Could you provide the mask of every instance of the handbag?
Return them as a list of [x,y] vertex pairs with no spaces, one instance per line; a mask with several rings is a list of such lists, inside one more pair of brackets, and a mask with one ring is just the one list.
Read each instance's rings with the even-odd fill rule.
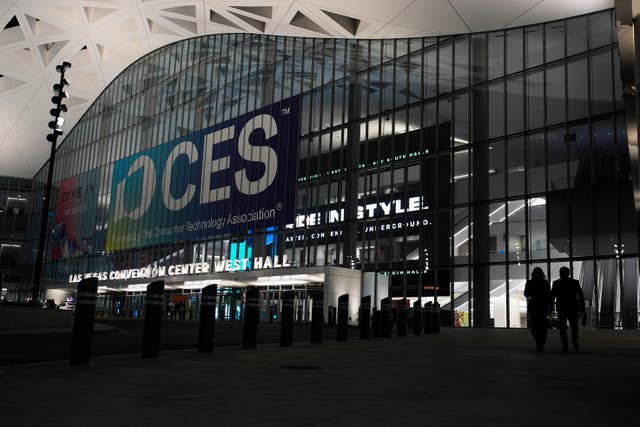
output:
[[548,319],[548,329],[558,329],[559,324],[557,312],[553,311],[549,314]]

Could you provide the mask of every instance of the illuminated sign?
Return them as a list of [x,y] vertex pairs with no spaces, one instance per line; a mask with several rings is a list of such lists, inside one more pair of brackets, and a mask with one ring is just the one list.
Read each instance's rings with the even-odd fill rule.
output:
[[[249,258],[243,258],[239,259],[214,261],[214,272],[224,272],[235,271],[252,270],[267,269],[291,267],[291,265],[288,261],[287,255],[283,255],[281,260],[279,255],[276,255],[272,257],[268,256],[264,257],[256,257],[252,260]],[[253,264],[249,264],[251,260]]]
[[[198,263],[181,264],[166,266],[149,266],[140,268],[120,270],[96,272],[81,274],[73,274],[69,276],[69,283],[77,283],[86,278],[94,277],[101,281],[114,280],[149,279],[169,276],[192,275],[204,274],[212,272],[211,265],[207,262],[200,262]],[[282,257],[275,255],[276,256],[256,257],[251,260],[246,258],[231,260],[222,259],[213,262],[213,272],[228,272],[248,270],[273,269],[291,267],[287,255],[282,255]]]
[[265,228],[269,226],[282,226],[294,220],[299,118],[299,97],[296,96],[211,127],[207,128],[117,161],[114,166],[106,247],[107,251],[206,237],[221,233],[234,233]]
[[[367,219],[392,215],[415,212],[423,210],[428,210],[429,206],[424,205],[421,195],[405,199],[396,199],[386,202],[380,202],[364,204],[357,207],[357,219]],[[344,221],[344,209],[338,210],[330,210],[326,212],[319,212],[297,215],[295,219],[295,224],[288,224],[287,228],[294,228],[319,225],[325,223],[335,223]]]

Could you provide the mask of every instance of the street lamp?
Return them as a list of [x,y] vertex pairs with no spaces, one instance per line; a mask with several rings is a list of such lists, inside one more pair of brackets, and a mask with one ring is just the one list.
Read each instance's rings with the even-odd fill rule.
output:
[[52,189],[52,184],[56,146],[58,136],[63,134],[64,118],[60,117],[62,113],[68,110],[66,105],[62,103],[68,96],[64,88],[70,85],[69,81],[65,77],[65,71],[71,67],[71,63],[65,61],[61,64],[56,66],[56,72],[60,73],[60,82],[53,85],[54,95],[51,100],[55,107],[49,111],[53,119],[47,126],[53,131],[45,137],[51,144],[51,149],[48,168],[48,174],[46,190],[42,208],[41,219],[41,224],[37,257],[34,272],[34,285],[32,289],[32,304],[36,304],[39,300],[41,287],[42,273],[42,265],[44,260],[45,246],[47,239],[47,228],[49,213],[49,208]]

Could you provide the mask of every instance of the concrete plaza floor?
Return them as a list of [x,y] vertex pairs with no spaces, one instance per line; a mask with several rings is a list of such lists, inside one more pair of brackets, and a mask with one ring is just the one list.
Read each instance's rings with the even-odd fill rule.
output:
[[296,343],[289,349],[266,343],[253,350],[243,350],[237,347],[216,348],[211,354],[200,354],[193,350],[164,351],[156,360],[143,360],[136,354],[94,358],[89,366],[70,368],[63,361],[0,368],[0,422],[3,426],[46,425],[167,425],[176,426],[209,425],[614,425],[639,425],[637,392],[640,381],[640,333],[633,331],[584,330],[581,339],[583,352],[561,353],[557,331],[552,331],[545,353],[535,352],[533,342],[526,330],[481,330],[444,328],[440,335],[397,337],[364,341],[353,339],[346,343],[327,341],[321,344]]

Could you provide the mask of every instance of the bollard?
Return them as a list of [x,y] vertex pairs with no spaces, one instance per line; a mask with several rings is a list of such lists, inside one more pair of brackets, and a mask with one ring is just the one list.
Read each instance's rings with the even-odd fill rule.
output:
[[374,307],[372,311],[372,316],[371,321],[372,331],[373,337],[381,337],[380,320],[380,311],[376,308]]
[[84,365],[90,363],[92,342],[92,335],[95,318],[95,311],[97,299],[97,293],[98,279],[93,277],[82,280],[78,285],[71,344],[70,350],[69,365],[74,366]]
[[144,326],[143,333],[143,342],[141,354],[142,358],[154,358],[158,357],[160,348],[162,310],[164,303],[164,281],[157,281],[147,285]]
[[390,298],[388,297],[381,300],[380,321],[380,328],[381,336],[389,339],[392,335],[392,326],[393,328],[392,320],[390,314]]
[[422,331],[423,315],[423,311],[422,306],[420,301],[415,301],[413,305],[413,335],[421,335]]
[[199,329],[198,338],[198,352],[212,352],[214,347],[215,325],[215,311],[217,292],[217,285],[209,285],[202,289],[200,309]]
[[359,313],[360,339],[370,339],[371,331],[371,311],[370,313],[371,296],[361,297],[361,303]]
[[281,321],[280,344],[282,346],[291,346],[293,342],[293,332],[294,310],[294,291],[287,291],[282,293],[282,302]]
[[259,292],[258,288],[254,286],[249,286],[246,291],[246,300],[244,314],[243,337],[242,349],[255,349],[257,341],[257,329],[259,317]]
[[311,343],[322,343],[322,331],[324,319],[323,318],[323,294],[319,292],[313,294],[312,312],[311,327],[311,337],[310,339]]
[[441,333],[440,332],[441,318],[440,306],[437,302],[433,304],[432,321],[431,329],[432,333],[437,334]]
[[433,311],[432,302],[427,302],[424,306],[424,311],[423,315],[424,319],[424,334],[428,334],[432,333]]
[[407,328],[407,306],[406,308],[407,299],[403,298],[400,302],[398,311],[397,326],[397,335],[402,337],[406,336]]
[[348,339],[348,317],[349,295],[345,294],[338,297],[337,320],[337,341],[342,342],[346,342]]

